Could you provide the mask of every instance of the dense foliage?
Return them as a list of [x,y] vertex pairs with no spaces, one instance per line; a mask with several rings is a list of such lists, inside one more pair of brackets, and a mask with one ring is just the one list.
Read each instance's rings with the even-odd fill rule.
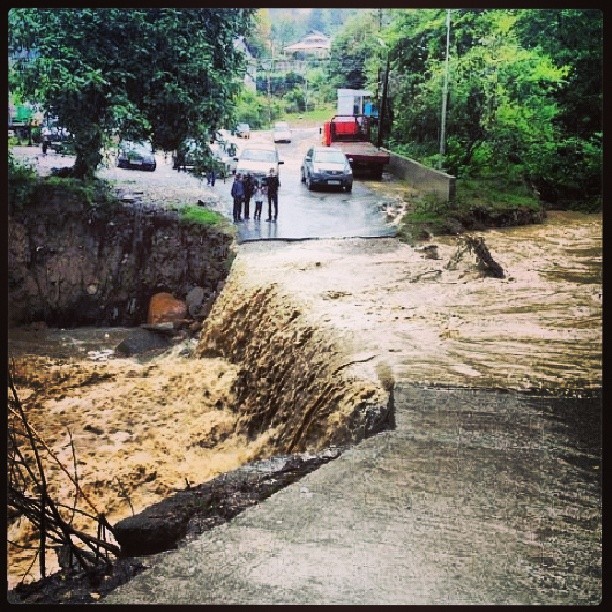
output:
[[237,78],[245,57],[234,45],[235,39],[248,32],[255,9],[123,9],[119,8],[57,9],[18,8],[9,10],[9,52],[19,53],[26,49],[31,51],[28,61],[16,63],[9,75],[9,86],[33,102],[39,102],[75,136],[76,159],[73,174],[78,177],[93,176],[100,161],[100,148],[109,134],[118,133],[122,138],[151,139],[156,147],[174,151],[186,135],[205,142],[209,133],[222,126],[233,113],[233,100],[241,86]]
[[445,154],[441,157],[441,111],[443,84],[446,74],[446,9],[395,10],[385,36],[392,48],[392,103],[395,110],[390,146],[437,167],[441,166],[458,177],[501,177],[523,182],[537,190],[545,201],[568,206],[578,201],[593,209],[601,206],[602,137],[602,55],[603,25],[601,12],[593,9],[464,9],[451,11]]
[[[9,51],[35,50],[29,61],[20,63],[8,74],[11,91],[24,99],[45,104],[77,138],[76,175],[94,173],[104,138],[115,130],[128,137],[152,137],[156,146],[172,151],[186,135],[204,141],[215,128],[243,121],[262,128],[289,110],[301,112],[335,103],[336,88],[370,89],[380,101],[388,75],[388,95],[382,135],[385,146],[463,179],[475,178],[508,180],[539,193],[543,200],[563,206],[600,207],[602,194],[603,86],[603,13],[596,9],[367,9],[18,9],[9,11]],[[280,57],[282,46],[293,43],[313,28],[333,37],[330,60],[314,62],[299,73],[258,70],[257,95],[243,89],[244,57],[233,44],[242,35],[255,58]]]
[[[603,81],[603,12],[591,9],[364,9],[353,13],[333,40],[327,80],[335,88],[369,89],[381,100],[387,59],[389,63],[389,94],[383,134],[387,147],[461,178],[493,178],[525,185],[539,193],[543,200],[563,206],[575,206],[576,202],[592,210],[601,207]],[[444,134],[442,129],[443,95],[445,84],[447,88]],[[447,33],[449,38],[448,64],[446,51]]]

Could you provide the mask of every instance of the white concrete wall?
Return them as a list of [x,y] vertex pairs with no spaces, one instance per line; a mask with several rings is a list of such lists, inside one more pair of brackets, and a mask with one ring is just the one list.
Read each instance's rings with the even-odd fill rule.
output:
[[429,168],[411,159],[389,151],[390,157],[390,161],[387,168],[394,175],[407,181],[413,186],[423,192],[435,194],[446,201],[454,201],[456,196],[456,178],[444,172]]

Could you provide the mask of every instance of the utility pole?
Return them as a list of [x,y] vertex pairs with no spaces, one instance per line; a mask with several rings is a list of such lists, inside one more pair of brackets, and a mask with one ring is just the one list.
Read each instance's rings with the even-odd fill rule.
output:
[[377,146],[379,149],[382,145],[382,141],[384,122],[386,109],[387,105],[388,89],[388,82],[390,67],[390,61],[389,54],[387,48],[387,56],[385,76],[383,87],[381,107],[379,111],[378,134],[377,142]]
[[443,160],[446,153],[446,123],[447,105],[448,89],[449,67],[449,50],[450,28],[450,9],[447,9],[447,15],[446,24],[447,28],[446,45],[445,72],[442,100],[441,122],[440,143],[440,152],[439,169],[441,169]]
[[271,126],[271,99],[270,80],[270,76],[271,64],[268,71],[267,80],[267,87],[268,109],[268,125]]
[[268,112],[268,126],[271,127],[271,96],[270,77],[270,73],[272,65],[272,60],[268,59],[262,61],[261,64],[262,68],[267,71],[267,90]]

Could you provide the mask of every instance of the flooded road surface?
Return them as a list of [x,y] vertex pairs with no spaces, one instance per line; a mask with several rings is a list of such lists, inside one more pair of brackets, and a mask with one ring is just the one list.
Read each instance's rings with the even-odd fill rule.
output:
[[[308,516],[300,489],[274,494],[287,505],[254,507],[271,526],[261,551],[271,550],[278,534],[277,520],[294,524],[295,547],[288,557],[267,557],[292,570],[295,580],[311,571],[311,585],[329,585],[329,602],[418,603],[484,603],[597,604],[601,596],[602,216],[551,211],[545,224],[481,232],[493,257],[504,268],[505,279],[482,278],[469,254],[455,258],[459,245],[456,237],[434,237],[440,259],[427,259],[418,249],[387,240],[324,240],[241,244],[232,272],[246,285],[278,285],[292,309],[298,303],[317,325],[328,327],[354,344],[361,353],[353,371],[358,377],[376,362],[388,364],[396,379],[397,429],[367,440],[309,477],[303,486],[320,486],[325,497],[316,497]],[[67,427],[78,425],[83,471],[106,482],[109,473],[118,473],[142,504],[150,504],[202,476],[201,465],[230,469],[265,449],[231,437],[234,412],[219,412],[214,403],[219,394],[229,408],[233,370],[224,363],[204,359],[195,365],[182,356],[144,364],[111,355],[128,330],[84,328],[76,330],[9,330],[9,354],[40,356],[31,362],[39,402],[50,410],[38,410],[40,428],[50,427],[47,437],[61,444]],[[211,537],[207,563],[229,568],[229,555],[236,553],[237,573],[243,570],[241,520],[224,531],[224,549]],[[330,205],[347,206],[345,194],[308,194],[331,228]],[[218,602],[250,594],[190,578],[201,596],[220,590]],[[113,519],[128,515],[131,509],[105,484],[98,499],[115,503]],[[317,558],[318,540],[344,546],[345,557]],[[193,444],[188,473],[178,457],[185,457],[185,444]],[[58,385],[82,370],[83,385]],[[58,387],[55,397],[45,397],[45,376]],[[215,186],[219,202],[225,206],[228,183]],[[83,429],[91,421],[105,431],[99,437]],[[128,173],[136,190],[145,173]],[[24,565],[8,570],[13,584]],[[197,414],[208,419],[192,431]],[[403,567],[402,581],[388,573]],[[385,599],[376,584],[386,584]],[[313,547],[302,544],[312,534]]]

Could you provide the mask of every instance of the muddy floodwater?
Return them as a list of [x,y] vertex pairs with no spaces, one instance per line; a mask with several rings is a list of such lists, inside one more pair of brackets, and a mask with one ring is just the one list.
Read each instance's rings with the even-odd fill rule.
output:
[[[525,589],[536,586],[545,592],[567,594],[567,602],[597,603],[601,580],[602,216],[550,211],[546,224],[482,232],[491,253],[507,272],[504,279],[483,278],[469,254],[461,254],[458,237],[434,238],[440,258],[427,260],[419,249],[385,240],[308,242],[290,245],[257,243],[241,246],[225,290],[238,292],[257,286],[275,286],[281,296],[308,311],[310,319],[343,339],[354,355],[353,375],[368,377],[376,364],[387,367],[396,383],[399,401],[415,404],[408,417],[415,454],[405,460],[417,496],[447,493],[453,507],[433,506],[429,520],[440,522],[440,538],[466,533],[466,561],[475,562],[473,580],[485,569],[468,549],[488,548],[487,535],[507,533],[509,549],[517,546],[538,562]],[[269,442],[265,433],[249,439],[236,433],[232,390],[237,368],[223,358],[192,358],[195,340],[186,341],[161,356],[120,358],[113,350],[131,331],[123,328],[37,329],[30,327],[8,331],[9,358],[15,363],[17,390],[39,432],[64,460],[70,456],[69,429],[79,458],[80,478],[92,500],[113,522],[140,510],[190,483],[200,483],[266,454]],[[24,574],[36,578],[31,553],[9,546],[9,586],[14,586]],[[34,543],[26,525],[18,520],[9,527],[9,539],[20,545]],[[492,497],[498,489],[515,501],[507,522]],[[463,454],[476,445],[484,450],[462,461]],[[470,388],[487,393],[469,402]],[[67,484],[58,482],[56,492],[66,491]],[[47,567],[53,572],[52,554]]]

